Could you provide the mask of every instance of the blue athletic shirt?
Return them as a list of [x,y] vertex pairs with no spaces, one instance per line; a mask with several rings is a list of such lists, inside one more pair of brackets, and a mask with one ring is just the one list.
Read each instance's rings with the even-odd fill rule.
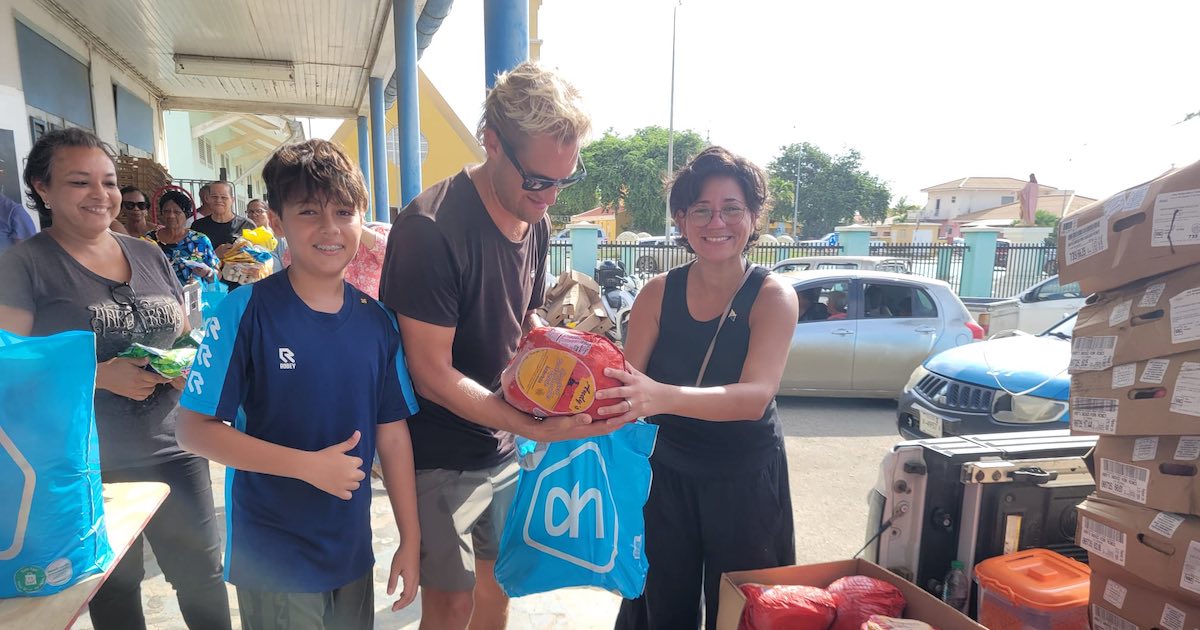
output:
[[418,411],[395,317],[379,303],[346,282],[343,308],[336,314],[313,311],[295,294],[286,271],[232,291],[205,323],[205,337],[192,367],[181,402],[182,407],[230,422],[237,430],[272,443],[313,452],[347,440],[356,429],[362,433],[359,443],[349,454],[363,459],[362,471],[369,476],[347,502],[297,479],[226,469],[227,542],[225,560],[225,580],[240,587],[273,592],[317,593],[330,591],[360,578],[373,567],[369,470],[375,448],[375,425],[405,419]]

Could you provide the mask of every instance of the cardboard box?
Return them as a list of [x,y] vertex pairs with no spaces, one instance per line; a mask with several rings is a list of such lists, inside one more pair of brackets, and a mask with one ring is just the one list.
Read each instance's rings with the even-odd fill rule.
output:
[[1200,630],[1200,607],[1175,597],[1157,588],[1128,572],[1107,568],[1103,571],[1093,570],[1090,593],[1090,601],[1094,630],[1136,630],[1142,628],[1157,628],[1179,630]]
[[1110,573],[1120,570],[1142,576],[1152,585],[1190,605],[1200,606],[1200,518],[1153,510],[1092,495],[1080,505],[1076,537],[1078,545],[1089,552],[1089,564],[1094,572]]
[[1200,161],[1088,206],[1066,217],[1060,225],[1058,245],[1059,279],[1060,283],[1079,282],[1084,291],[1091,293],[1114,288],[1142,278],[1200,263]]
[[1118,365],[1105,371],[1076,373],[1071,376],[1070,394],[1070,413],[1071,429],[1077,433],[1101,435],[1140,436],[1152,435],[1171,436],[1200,435],[1200,350]]
[[1197,481],[1197,470],[1200,458],[1200,436],[1175,437],[1170,436],[1150,437],[1114,437],[1104,436],[1098,439],[1094,452],[1096,495],[1145,506],[1152,509],[1190,515],[1200,515],[1200,485]]
[[926,622],[941,630],[986,630],[979,625],[914,584],[866,560],[856,559],[819,564],[726,573],[722,577],[716,626],[717,630],[737,630],[746,601],[738,585],[746,583],[798,585],[814,586],[824,588],[839,578],[854,575],[863,575],[889,582],[901,590],[907,602],[904,617]]
[[1092,295],[1080,310],[1072,335],[1071,373],[1105,370],[1113,366],[1200,349],[1200,264],[1168,274],[1141,280],[1121,288]]

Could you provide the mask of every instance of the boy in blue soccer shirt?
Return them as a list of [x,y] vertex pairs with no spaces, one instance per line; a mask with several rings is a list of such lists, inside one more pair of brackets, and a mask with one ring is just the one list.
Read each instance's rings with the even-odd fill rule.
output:
[[229,466],[226,479],[227,545],[225,560],[226,580],[235,585],[244,630],[372,628],[373,621],[373,555],[370,519],[371,487],[363,483],[373,453],[378,451],[402,542],[391,564],[387,593],[393,594],[400,577],[404,588],[393,610],[407,606],[417,594],[420,541],[411,442],[405,418],[418,411],[396,324],[391,313],[344,280],[344,270],[358,249],[366,192],[361,175],[341,149],[326,141],[312,140],[279,149],[262,172],[292,254],[290,268],[228,294],[205,325],[205,338],[187,380],[177,434],[183,448]]

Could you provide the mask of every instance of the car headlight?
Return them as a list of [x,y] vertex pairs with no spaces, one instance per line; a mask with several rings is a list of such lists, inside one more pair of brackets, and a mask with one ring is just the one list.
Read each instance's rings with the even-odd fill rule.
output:
[[992,415],[997,421],[1011,423],[1045,423],[1054,422],[1062,418],[1068,407],[1067,402],[1025,395],[1014,395],[1003,393],[995,397],[993,404]]
[[911,374],[910,378],[904,387],[902,392],[906,393],[910,392],[929,372],[923,365],[918,365]]

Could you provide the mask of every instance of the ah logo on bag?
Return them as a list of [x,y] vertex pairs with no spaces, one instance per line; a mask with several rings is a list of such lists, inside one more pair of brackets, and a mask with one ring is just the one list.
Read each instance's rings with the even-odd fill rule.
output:
[[[523,527],[523,539],[530,547],[597,573],[607,573],[613,569],[618,551],[618,521],[607,469],[599,448],[593,441],[579,446],[565,458],[549,467],[538,476],[533,493],[534,498]],[[584,489],[578,479],[568,488],[563,482],[570,483],[571,478],[566,469],[576,458],[595,458],[600,475],[590,487]],[[563,477],[562,482],[555,484],[556,477]]]

